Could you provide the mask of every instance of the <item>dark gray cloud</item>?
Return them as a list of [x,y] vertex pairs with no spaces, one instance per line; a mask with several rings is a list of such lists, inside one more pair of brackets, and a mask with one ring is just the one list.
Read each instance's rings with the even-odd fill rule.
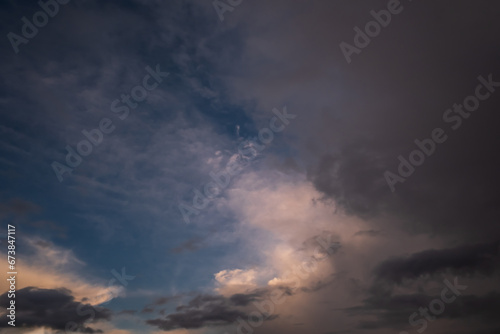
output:
[[[64,330],[69,329],[74,331],[77,327],[79,332],[90,333],[97,333],[102,331],[93,329],[87,325],[93,323],[99,320],[110,320],[112,313],[109,309],[103,308],[95,309],[92,305],[81,303],[76,301],[69,290],[65,289],[41,289],[34,287],[27,287],[16,291],[16,327],[36,328],[39,327],[48,327],[55,330]],[[7,297],[9,293],[5,293],[0,296],[0,304],[2,308],[8,307],[11,299]],[[5,328],[10,326],[3,320],[0,326]],[[71,327],[66,327],[69,323]]]
[[203,246],[203,242],[205,240],[202,238],[196,237],[188,240],[176,247],[171,250],[172,252],[177,254],[185,252],[191,252],[195,251],[199,249]]
[[[408,292],[406,296],[394,296],[395,283],[407,280],[410,286],[404,284],[396,289],[420,289],[436,282],[435,278],[444,273],[453,273],[471,278],[475,287],[484,287],[483,277],[492,278],[498,267],[497,242],[500,238],[499,177],[500,158],[495,153],[500,145],[498,135],[500,93],[498,89],[454,131],[443,119],[443,113],[475,92],[479,75],[486,77],[490,74],[500,83],[498,36],[500,25],[490,10],[499,11],[499,4],[484,3],[475,7],[466,2],[434,3],[401,1],[405,9],[348,65],[333,40],[352,42],[354,25],[361,27],[371,19],[369,11],[385,8],[387,1],[361,1],[349,4],[321,1],[313,1],[310,8],[294,11],[293,22],[300,27],[304,37],[287,35],[286,29],[270,32],[273,37],[296,43],[296,49],[283,42],[268,52],[283,60],[277,75],[267,75],[263,68],[255,76],[271,77],[283,85],[269,93],[255,89],[266,102],[279,96],[290,102],[289,110],[307,110],[305,120],[288,129],[300,138],[300,159],[306,166],[309,179],[328,201],[332,199],[349,215],[359,217],[368,223],[367,231],[384,231],[384,237],[397,238],[397,232],[413,235],[423,242],[407,246],[403,244],[385,253],[379,238],[356,238],[367,247],[360,258],[355,250],[344,246],[345,256],[355,263],[365,263],[376,268],[374,285],[361,279],[360,295],[378,299],[369,312],[355,314],[363,319],[363,328],[368,332],[385,333],[395,330],[393,326],[407,324],[408,316],[421,306],[425,306],[433,296]],[[446,142],[437,145],[435,153],[426,159],[404,183],[398,183],[393,193],[384,178],[384,171],[397,172],[399,154],[406,158],[416,147],[413,140],[429,138],[434,128],[443,128],[448,136]],[[483,326],[456,317],[449,326],[454,330],[468,332],[482,331]],[[367,321],[372,317],[381,318],[387,313],[387,320],[374,324]],[[391,260],[365,260],[386,253]],[[278,78],[285,73],[295,81],[288,83]],[[335,290],[326,289],[331,298],[336,298]],[[333,262],[340,269],[340,258]],[[425,28],[418,23],[425,19]],[[430,244],[440,245],[432,250]]]
[[[408,319],[414,312],[418,313],[420,308],[429,308],[430,303],[434,300],[440,300],[441,295],[428,295],[420,293],[421,294],[396,295],[388,297],[371,297],[366,300],[364,306],[353,307],[346,310],[347,314],[354,315],[366,315],[377,318],[374,320],[363,320],[359,322],[358,328],[363,329],[396,328],[400,329],[409,324]],[[500,323],[496,315],[500,310],[500,294],[496,292],[491,292],[482,296],[472,295],[462,295],[450,304],[446,304],[443,312],[437,317],[433,316],[435,321],[442,319],[461,319],[468,318],[472,321],[476,321],[496,325]],[[414,318],[416,319],[423,318],[421,316]]]
[[401,283],[404,279],[408,279],[412,280],[424,275],[432,275],[441,272],[449,271],[454,274],[465,275],[469,275],[477,273],[489,275],[499,269],[500,241],[492,243],[469,245],[446,249],[436,250],[428,250],[416,253],[406,258],[400,258],[390,259],[379,264],[374,271],[377,278],[387,282]]
[[[358,329],[363,330],[390,329],[397,330],[409,329],[409,317],[423,308],[428,308],[432,301],[441,299],[443,295],[436,295],[424,292],[430,282],[441,282],[443,274],[455,274],[455,285],[462,285],[461,289],[478,288],[478,283],[486,289],[495,289],[495,284],[481,283],[474,279],[479,277],[496,279],[499,266],[500,242],[496,242],[468,245],[445,249],[432,249],[416,253],[409,256],[389,259],[378,264],[373,270],[374,278],[373,285],[367,290],[368,296],[360,306],[352,307],[344,310],[351,316],[358,316],[362,318],[358,323]],[[500,311],[499,292],[495,290],[481,294],[466,294],[462,292],[450,303],[445,303],[445,311],[434,320],[445,319],[466,319],[471,327],[476,322],[478,328],[485,328],[498,325],[496,314]],[[411,294],[395,293],[394,284],[401,284],[405,286],[410,286],[415,282],[420,292]],[[463,285],[464,278],[468,278],[470,283]],[[458,329],[461,325],[453,324],[454,328]],[[423,317],[420,315],[413,320]],[[445,289],[446,284],[441,283]],[[451,293],[449,288],[446,293]]]
[[[477,330],[469,331],[471,330],[460,331],[456,331],[457,334],[496,334],[500,332],[500,327],[497,327],[495,328],[483,330]],[[445,334],[444,331],[443,334]]]
[[[264,289],[247,294],[235,294],[228,298],[220,295],[199,295],[189,301],[187,305],[178,306],[175,313],[171,313],[162,318],[147,320],[146,323],[166,331],[178,329],[191,329],[205,327],[230,325],[236,322],[239,318],[248,320],[249,310],[242,307],[248,306],[251,302],[259,300],[266,292]],[[271,315],[264,318],[267,320],[274,320],[278,315]]]
[[168,296],[164,297],[160,297],[154,300],[149,306],[160,306],[168,303],[172,301],[178,300],[184,296],[181,293],[180,295]]
[[[317,111],[317,118],[311,118],[310,135],[304,149],[304,155],[310,163],[308,174],[317,189],[343,206],[347,213],[373,220],[382,217],[394,217],[392,226],[398,226],[414,233],[426,233],[450,238],[459,237],[480,241],[484,238],[497,238],[500,233],[499,225],[494,223],[500,215],[497,204],[500,200],[498,170],[500,159],[493,153],[500,144],[499,136],[494,136],[500,116],[496,111],[500,108],[500,93],[498,89],[467,118],[457,130],[452,130],[449,123],[443,122],[443,113],[455,103],[462,104],[466,97],[474,94],[479,75],[486,77],[491,73],[495,81],[500,82],[500,73],[497,59],[499,52],[493,31],[500,29],[499,23],[494,20],[488,10],[498,10],[498,4],[489,4],[472,8],[466,1],[453,2],[453,14],[449,13],[443,4],[401,2],[405,8],[348,66],[337,49],[333,51],[342,74],[342,95],[351,97],[342,97],[325,112]],[[406,158],[416,147],[413,140],[429,138],[434,128],[443,128],[448,138],[444,143],[437,145],[435,153],[426,159],[404,183],[398,183],[393,194],[383,176],[386,170],[397,173],[399,154]],[[333,20],[328,30],[342,35],[341,39],[351,42],[354,35],[353,26],[368,22],[370,9],[383,8],[383,2],[364,3],[342,10],[351,15],[355,9],[365,13],[348,25],[345,19]],[[425,15],[428,25],[415,30],[415,22]],[[305,127],[298,131],[309,131]]]
[[334,283],[335,283],[336,279],[335,275],[331,275],[331,277],[328,277],[323,280],[319,280],[311,283],[312,284],[308,287],[302,287],[300,290],[304,292],[316,292],[325,288],[329,286]]
[[354,234],[354,236],[366,236],[375,237],[380,235],[384,233],[383,232],[378,230],[373,230],[374,229],[370,230],[365,230],[359,231]]
[[384,171],[384,167],[380,165],[379,159],[373,152],[372,154],[366,142],[362,145],[349,145],[337,154],[323,156],[314,170],[310,172],[310,177],[318,190],[332,198],[349,213],[364,216],[374,213],[378,208],[373,208],[373,203],[370,198],[378,198],[386,193],[386,190],[380,182],[380,177]]
[[177,307],[176,312],[169,314],[164,318],[148,320],[145,322],[166,331],[182,328],[187,329],[200,328],[206,326],[216,326],[232,324],[239,318],[243,318],[247,315],[243,312],[234,308],[223,296],[201,295],[191,300],[187,305]]
[[241,294],[235,294],[230,297],[229,300],[231,303],[237,306],[247,306],[251,302],[256,301],[258,297],[259,297],[263,294],[261,293],[243,294],[239,293]]
[[337,253],[342,247],[339,236],[332,231],[323,231],[319,234],[309,238],[302,242],[302,246],[298,250],[309,252],[307,253],[312,254],[315,252],[318,252],[323,255],[331,255]]

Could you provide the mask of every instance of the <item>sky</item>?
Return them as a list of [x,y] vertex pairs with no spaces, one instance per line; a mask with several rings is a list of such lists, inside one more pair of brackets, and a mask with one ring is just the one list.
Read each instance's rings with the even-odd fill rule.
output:
[[0,242],[2,278],[0,285],[0,332],[8,334],[104,333],[115,334],[254,334],[283,333],[350,334],[425,334],[500,334],[500,195],[499,160],[500,88],[499,3],[492,1],[328,0],[182,0],[56,0],[24,1],[4,0],[0,4]]

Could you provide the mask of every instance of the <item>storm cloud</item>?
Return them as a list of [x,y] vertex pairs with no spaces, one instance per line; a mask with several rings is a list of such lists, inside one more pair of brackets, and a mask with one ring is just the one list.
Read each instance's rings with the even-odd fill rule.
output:
[[[65,289],[41,289],[34,287],[26,287],[15,292],[17,301],[16,306],[16,326],[30,328],[47,327],[56,330],[67,330],[88,333],[99,333],[103,331],[95,330],[87,325],[101,320],[108,321],[111,319],[112,313],[109,309],[90,305],[76,301],[69,290]],[[0,296],[0,304],[5,308],[9,306],[10,299],[7,292]],[[5,328],[9,327],[4,321],[0,325]]]

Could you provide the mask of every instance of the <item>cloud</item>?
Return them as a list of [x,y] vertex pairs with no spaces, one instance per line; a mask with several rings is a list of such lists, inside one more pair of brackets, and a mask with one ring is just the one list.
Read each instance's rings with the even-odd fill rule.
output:
[[237,269],[232,270],[223,270],[219,272],[214,275],[217,282],[222,285],[227,286],[236,286],[251,287],[255,286],[257,273],[254,269],[245,270]]
[[141,312],[142,313],[153,313],[154,311],[154,309],[150,307],[146,307],[142,309]]
[[234,303],[223,296],[203,295],[199,295],[193,299],[185,306],[181,306],[177,307],[177,312],[169,314],[164,318],[147,320],[146,323],[157,327],[160,329],[167,331],[184,328],[185,329],[193,329],[208,326],[221,326],[234,323],[237,319],[247,317],[244,312],[234,307]]
[[[293,147],[293,158],[307,170],[309,179],[321,194],[332,199],[348,213],[385,225],[377,228],[402,229],[414,234],[430,234],[478,242],[500,233],[499,225],[492,223],[497,220],[498,210],[494,204],[499,200],[497,177],[499,158],[491,154],[499,145],[499,138],[493,137],[500,115],[494,111],[499,109],[498,90],[453,133],[442,119],[444,111],[474,92],[478,76],[492,73],[498,82],[495,45],[496,36],[490,24],[497,26],[491,11],[498,10],[498,4],[471,10],[465,1],[455,2],[455,12],[449,16],[444,5],[402,4],[405,9],[360,55],[348,66],[339,48],[340,41],[352,42],[353,28],[371,20],[370,11],[385,8],[387,1],[342,4],[315,0],[305,7],[296,1],[278,1],[266,5],[267,13],[279,13],[284,22],[294,22],[294,26],[276,20],[275,15],[263,15],[261,3],[248,4],[231,14],[231,18],[252,31],[243,47],[242,57],[231,63],[231,74],[224,78],[235,100],[254,99],[260,107],[251,115],[258,121],[268,108],[278,103],[286,103],[289,110],[307,110],[307,116],[289,126],[284,134],[287,147]],[[407,157],[416,147],[413,140],[428,138],[432,130],[441,126],[450,137],[403,184],[399,184],[395,193],[391,192],[383,175],[386,170],[397,171],[399,154]],[[432,11],[431,24],[423,29],[415,29],[415,23]]]
[[[19,271],[23,273],[16,282],[18,289],[35,286],[41,289],[57,289],[62,288],[70,290],[74,298],[78,301],[96,305],[106,302],[122,294],[123,287],[116,285],[107,285],[102,281],[82,274],[86,264],[77,257],[71,250],[58,246],[47,240],[37,237],[25,237],[25,249],[26,253],[21,263],[17,264]],[[1,292],[9,290],[3,282]]]
[[13,198],[5,203],[0,203],[0,210],[2,213],[2,215],[8,214],[21,215],[33,214],[41,212],[41,207],[33,202],[29,201],[19,198]]
[[369,200],[372,198],[378,198],[386,194],[386,185],[380,178],[384,170],[376,154],[371,153],[368,142],[355,146],[348,146],[337,155],[329,155],[323,156],[317,166],[310,172],[309,176],[317,189],[328,196],[335,199],[338,204],[344,207],[347,212],[351,214],[357,214],[363,217],[379,213],[380,208],[373,205],[377,202]]
[[[448,274],[456,275],[460,284],[467,287],[468,294],[459,294],[453,302],[446,305],[445,312],[439,315],[438,320],[432,326],[436,332],[449,330],[450,323],[442,319],[456,319],[461,322],[467,318],[470,326],[474,323],[484,331],[486,327],[499,325],[494,315],[500,307],[497,301],[499,293],[497,289],[498,274],[499,241],[477,244],[467,244],[451,248],[429,249],[413,253],[407,257],[390,258],[382,261],[372,268],[373,279],[372,285],[366,289],[367,296],[360,305],[343,309],[346,314],[359,319],[357,327],[360,329],[383,330],[390,328],[397,330],[407,329],[409,316],[429,305],[433,300],[443,298],[435,292],[443,290],[443,277]],[[454,326],[461,326],[454,322]]]
[[183,295],[173,295],[175,296],[160,297],[154,300],[149,306],[160,306],[168,303],[171,301],[182,299]]
[[[429,294],[420,293],[418,294],[404,294],[389,296],[375,296],[368,298],[363,306],[349,308],[344,311],[351,316],[356,315],[366,315],[377,320],[363,320],[359,322],[358,328],[362,329],[366,329],[401,328],[408,325],[408,317],[421,308],[426,307],[434,300],[440,300],[441,296]],[[490,292],[483,295],[462,295],[450,304],[446,304],[444,312],[435,318],[436,324],[431,325],[435,330],[439,328],[446,328],[447,325],[443,319],[458,319],[471,318],[477,321],[485,322],[492,326],[498,325],[500,322],[495,314],[500,311],[499,292]]]
[[[68,323],[73,323],[80,328],[80,332],[91,333],[102,332],[87,326],[87,322],[94,323],[100,320],[110,321],[112,312],[108,309],[104,308],[95,309],[92,305],[83,303],[77,302],[69,290],[65,289],[42,289],[34,287],[26,287],[16,291],[16,309],[16,327],[26,327],[30,328],[43,327],[49,327],[56,330],[65,330]],[[7,297],[9,293],[5,293],[0,296],[0,300],[3,310],[8,307],[11,299]],[[2,321],[0,327],[6,327],[8,326],[6,321]],[[5,318],[6,311],[2,311],[2,318]]]
[[201,248],[203,244],[204,239],[202,238],[196,237],[186,241],[180,245],[176,247],[171,250],[173,253],[177,254],[185,252],[190,252],[195,251]]
[[256,301],[258,297],[262,295],[262,293],[261,293],[253,292],[255,293],[247,294],[235,294],[233,295],[229,298],[230,302],[237,306],[246,306],[251,302]]
[[[312,184],[297,173],[283,174],[275,171],[257,170],[242,175],[228,191],[228,196],[218,204],[218,209],[225,213],[232,214],[238,223],[235,228],[241,249],[235,256],[239,256],[241,265],[238,269],[225,269],[215,274],[218,292],[230,289],[224,295],[238,293],[237,287],[242,292],[257,286],[265,287],[269,284],[282,284],[293,279],[291,273],[311,261],[314,256],[336,253],[344,242],[348,242],[364,223],[360,221],[335,212],[335,208],[329,203],[320,200],[321,194],[315,190]],[[308,278],[301,280],[301,285],[306,286],[312,280],[330,275],[334,265],[334,261],[327,261],[319,264],[317,271]],[[246,262],[245,258],[259,259],[258,264],[251,264],[252,260]]]
[[[140,0],[123,2],[89,2],[77,7],[63,6],[57,19],[49,25],[15,57],[8,51],[1,66],[7,86],[0,100],[6,118],[0,132],[8,140],[0,145],[5,187],[25,191],[34,185],[35,195],[57,203],[47,216],[67,218],[69,244],[78,243],[79,249],[110,249],[102,240],[119,241],[111,254],[155,272],[144,288],[130,292],[136,296],[162,296],[165,289],[191,288],[202,281],[208,291],[219,292],[225,299],[213,299],[173,313],[177,318],[163,318],[167,327],[181,326],[187,311],[198,312],[201,323],[210,325],[211,304],[233,310],[251,305],[259,289],[299,287],[279,310],[290,323],[304,323],[309,333],[346,332],[358,318],[341,316],[337,311],[372,297],[372,278],[390,284],[393,291],[407,297],[385,294],[387,306],[399,308],[406,302],[412,305],[422,297],[407,290],[428,288],[427,276],[437,276],[444,271],[472,275],[482,287],[482,275],[496,270],[489,248],[456,245],[493,242],[499,237],[498,210],[498,91],[454,133],[394,194],[390,192],[382,172],[397,169],[397,158],[414,150],[413,139],[428,137],[431,130],[442,125],[442,112],[474,90],[477,75],[497,71],[498,3],[472,6],[465,1],[454,1],[452,12],[445,3],[404,2],[405,10],[348,65],[339,50],[339,41],[352,41],[354,27],[371,19],[369,11],[385,8],[388,0],[352,2],[275,0],[246,2],[228,14],[221,25],[210,1],[165,2]],[[201,239],[208,225],[218,232],[206,239],[185,240],[187,234],[176,204],[193,199],[192,189],[211,180],[208,172],[217,170],[223,162],[238,163],[235,151],[239,141],[268,120],[271,108],[284,105],[299,118],[290,124],[255,163],[247,166],[220,198],[194,219],[206,225],[194,228]],[[20,269],[19,286],[48,289],[69,288],[76,302],[95,304],[119,294],[89,274],[104,265],[99,257],[86,264],[71,251],[44,240],[29,242]],[[118,128],[80,166],[63,186],[58,185],[49,164],[52,160],[64,161],[64,143],[74,145],[83,138],[80,130],[94,128],[101,117],[112,117]],[[110,102],[132,88],[144,74],[144,67],[161,61],[172,74],[123,124],[109,109]],[[317,250],[316,236],[332,235],[332,256],[318,265],[316,272],[298,281],[291,276],[315,254],[324,255],[327,250]],[[17,198],[0,210],[22,218],[39,213],[36,204]],[[13,6],[15,14],[1,10],[7,26],[20,29],[20,17],[30,14],[33,7]],[[147,257],[120,250],[139,240],[149,240]],[[80,227],[81,217],[97,240],[89,248]],[[295,333],[301,329],[286,329],[286,321],[262,331]],[[38,219],[39,230],[56,226]],[[206,243],[215,249],[191,254]],[[159,299],[152,304],[164,305],[172,299]],[[383,298],[373,303],[383,310]],[[392,323],[400,322],[395,308]],[[363,319],[366,329],[374,325]]]
[[376,237],[382,234],[384,232],[376,230],[371,229],[373,230],[369,230],[359,231],[354,234],[354,236],[363,236]]
[[434,249],[424,251],[413,254],[407,258],[398,258],[386,260],[378,265],[374,271],[377,278],[389,282],[400,283],[405,279],[416,279],[424,275],[432,275],[444,271],[449,271],[454,274],[469,275],[477,273],[488,275],[499,269],[498,261],[500,248],[500,241],[495,242],[472,245],[466,245],[453,248],[436,250]]

